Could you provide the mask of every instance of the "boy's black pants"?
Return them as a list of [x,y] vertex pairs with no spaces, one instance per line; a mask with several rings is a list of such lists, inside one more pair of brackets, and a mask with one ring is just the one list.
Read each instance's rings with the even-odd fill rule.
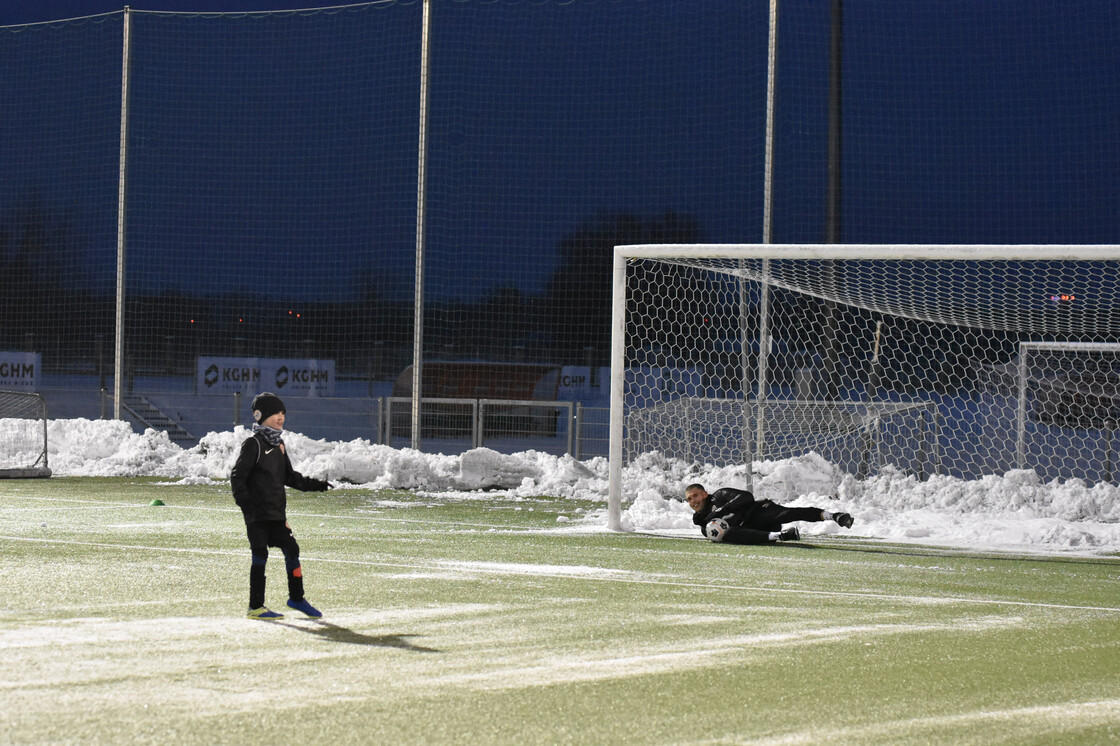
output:
[[278,548],[284,553],[288,581],[289,597],[297,602],[305,597],[302,574],[299,558],[299,547],[291,530],[284,521],[263,521],[247,524],[247,531],[252,557],[250,576],[250,589],[249,608],[256,609],[265,605],[265,589],[266,581],[265,570],[270,546]]

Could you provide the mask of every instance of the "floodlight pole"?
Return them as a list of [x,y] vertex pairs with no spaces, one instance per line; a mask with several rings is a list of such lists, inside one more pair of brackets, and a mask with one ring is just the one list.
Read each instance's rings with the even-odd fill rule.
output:
[[765,131],[764,156],[763,230],[762,243],[769,244],[772,240],[772,193],[773,149],[775,122],[776,75],[777,49],[778,0],[770,0],[766,114]]
[[121,420],[124,370],[124,346],[126,227],[127,206],[126,197],[127,170],[130,49],[130,8],[126,5],[123,10],[123,34],[121,102],[118,187],[117,259],[116,270],[116,305],[114,355],[114,419]]
[[[756,393],[754,448],[746,455],[754,489],[754,477],[753,460],[765,460],[765,415],[768,381],[768,359],[770,352],[769,308],[770,294],[769,285],[770,259],[763,259],[761,271],[760,308],[757,363],[758,377]],[[764,179],[763,231],[762,244],[772,243],[772,184],[774,151],[776,80],[778,16],[778,0],[771,0],[769,14],[769,28]],[[745,383],[747,372],[744,365],[743,378]],[[748,419],[744,424],[744,429],[750,424]],[[747,394],[744,388],[744,405]]]
[[843,75],[842,55],[843,47],[843,0],[831,0],[830,64],[829,69],[827,189],[826,202],[826,243],[841,243],[842,166],[842,111]]
[[[843,0],[831,0],[830,64],[829,68],[827,181],[825,215],[825,243],[836,244],[842,241],[842,160],[843,26]],[[825,398],[833,401],[839,398],[838,372],[839,368],[839,334],[834,297],[838,280],[836,263],[830,263],[824,268],[828,279],[827,294],[823,302],[822,337],[823,348],[822,357]]]
[[411,448],[421,450],[421,420],[424,316],[424,265],[427,132],[429,92],[430,57],[429,53],[431,4],[430,0],[423,0],[420,81],[420,99],[416,233],[414,296],[414,317],[411,416]]

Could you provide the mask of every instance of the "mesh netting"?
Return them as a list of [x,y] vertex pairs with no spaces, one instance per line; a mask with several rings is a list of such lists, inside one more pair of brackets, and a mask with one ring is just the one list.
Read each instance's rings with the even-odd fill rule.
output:
[[683,253],[667,260],[631,259],[627,277],[626,457],[652,450],[698,462],[731,463],[783,458],[815,451],[854,474],[864,475],[888,465],[918,474],[945,473],[972,478],[1017,468],[1033,468],[1046,478],[1111,479],[1120,369],[1120,262],[1058,259],[964,260],[771,259],[763,265],[760,246],[739,255],[704,259]]

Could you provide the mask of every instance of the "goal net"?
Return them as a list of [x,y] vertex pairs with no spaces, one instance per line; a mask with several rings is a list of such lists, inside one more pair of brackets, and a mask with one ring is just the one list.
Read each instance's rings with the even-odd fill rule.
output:
[[615,250],[612,332],[610,524],[617,529],[624,494],[622,468],[642,454],[656,453],[697,467],[747,464],[755,474],[762,463],[815,452],[846,473],[862,479],[892,468],[924,478],[935,473],[973,479],[1014,469],[1033,469],[1042,480],[1079,478],[1088,482],[1111,481],[1120,463],[1114,444],[1120,405],[1120,246],[856,245],[622,245]]
[[47,412],[45,400],[39,394],[10,391],[0,391],[0,478],[35,478],[52,476],[48,464],[47,435]]

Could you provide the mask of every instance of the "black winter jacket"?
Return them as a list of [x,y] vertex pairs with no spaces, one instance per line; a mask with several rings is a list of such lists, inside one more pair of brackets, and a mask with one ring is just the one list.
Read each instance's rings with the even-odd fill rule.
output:
[[285,485],[304,491],[326,491],[330,485],[325,481],[305,476],[294,470],[288,457],[280,446],[272,446],[259,433],[245,440],[230,476],[231,485],[235,501],[242,510],[246,524],[262,521],[277,520],[286,521],[286,496]]
[[703,508],[693,514],[693,523],[701,527],[703,533],[707,537],[707,526],[709,522],[721,518],[725,520],[732,526],[742,526],[756,507],[755,498],[751,492],[734,488],[721,488],[710,494]]

